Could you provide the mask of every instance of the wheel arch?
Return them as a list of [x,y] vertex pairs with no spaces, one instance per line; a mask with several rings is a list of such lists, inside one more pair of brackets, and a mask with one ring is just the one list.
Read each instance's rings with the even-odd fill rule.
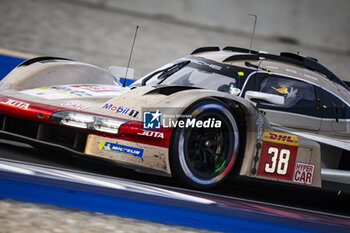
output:
[[[249,102],[241,97],[221,92],[202,89],[196,89],[184,90],[167,95],[162,94],[157,92],[151,95],[144,95],[157,87],[141,87],[145,90],[137,93],[137,97],[143,99],[142,103],[144,108],[145,105],[150,108],[154,108],[154,106],[167,107],[173,107],[178,108],[176,114],[180,115],[182,113],[193,104],[203,99],[212,98],[221,101],[228,107],[230,112],[239,116],[238,122],[240,123],[239,126],[240,134],[244,143],[240,143],[239,153],[240,161],[236,163],[240,165],[239,169],[234,168],[235,172],[232,172],[234,175],[237,171],[241,175],[248,170],[254,155],[254,150],[258,136],[259,136],[258,131],[264,131],[264,128],[270,128],[269,124],[254,106]],[[170,146],[174,139],[175,131],[173,130],[170,139],[168,154],[166,163],[170,165],[171,150]],[[173,169],[169,168],[169,175],[173,176]],[[141,106],[141,102],[137,102],[137,106]],[[259,124],[257,122],[258,119],[263,122]]]
[[246,143],[247,137],[247,121],[244,109],[245,107],[243,104],[237,101],[223,97],[213,97],[223,102],[229,107],[229,111],[233,114],[235,118],[240,120],[236,120],[238,128],[240,137],[239,149],[238,150],[237,160],[230,175],[231,177],[234,176],[238,175],[240,171],[240,168],[242,165],[245,152]]
[[[227,178],[235,176],[239,174],[241,166],[243,162],[244,154],[246,143],[246,122],[245,115],[244,106],[237,101],[228,98],[217,96],[204,96],[206,97],[201,96],[201,98],[197,98],[194,100],[188,103],[181,113],[183,113],[192,106],[202,101],[207,100],[216,100],[223,103],[227,106],[229,111],[233,116],[236,120],[237,125],[239,134],[239,144],[237,156],[237,159],[230,173]],[[169,150],[169,158],[168,156],[169,161],[171,176],[174,176],[173,171],[174,168],[170,161],[171,161],[171,156],[174,156],[174,152],[171,149],[171,145],[173,145],[173,140],[176,140],[175,134],[176,130],[173,130],[170,141]]]

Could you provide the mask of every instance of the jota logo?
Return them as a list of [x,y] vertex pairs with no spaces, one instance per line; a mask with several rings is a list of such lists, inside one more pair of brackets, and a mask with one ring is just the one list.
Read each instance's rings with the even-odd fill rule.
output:
[[143,114],[143,128],[148,129],[159,129],[161,125],[161,111],[160,113],[158,109],[157,111],[144,111]]
[[164,139],[164,134],[163,132],[151,131],[146,130],[142,130],[142,132],[137,133],[138,135],[151,137],[160,138]]
[[31,105],[28,103],[19,101],[11,99],[9,99],[5,102],[0,102],[8,105],[15,106],[20,108],[29,109],[27,108]]
[[103,107],[105,109],[110,110],[117,113],[127,114],[132,117],[137,117],[137,116],[139,112],[135,110],[131,110],[130,112],[130,108],[119,106],[118,107],[112,104],[110,104],[106,103]]

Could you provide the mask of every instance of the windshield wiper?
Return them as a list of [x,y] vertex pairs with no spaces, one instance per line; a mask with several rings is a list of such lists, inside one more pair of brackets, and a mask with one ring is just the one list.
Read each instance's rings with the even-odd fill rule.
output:
[[162,83],[164,80],[181,69],[185,66],[190,63],[190,60],[185,60],[187,61],[180,62],[169,67],[161,70],[159,70],[151,74],[143,79],[141,83],[141,86],[145,86],[146,82],[156,75],[160,73],[162,74],[157,78],[161,80],[158,84]]

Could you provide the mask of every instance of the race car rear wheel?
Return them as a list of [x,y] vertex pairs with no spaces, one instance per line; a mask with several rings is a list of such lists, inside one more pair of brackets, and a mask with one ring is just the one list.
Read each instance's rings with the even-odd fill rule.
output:
[[216,99],[205,99],[195,103],[183,112],[179,121],[184,120],[184,127],[176,127],[172,140],[170,161],[173,175],[182,182],[193,187],[202,189],[216,186],[226,178],[232,169],[237,159],[237,155],[239,146],[239,131],[235,118],[228,108],[226,104]]

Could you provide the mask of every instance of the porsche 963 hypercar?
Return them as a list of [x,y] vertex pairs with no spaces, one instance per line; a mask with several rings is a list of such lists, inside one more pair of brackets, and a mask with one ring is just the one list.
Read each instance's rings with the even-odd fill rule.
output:
[[[18,66],[0,82],[0,136],[7,139],[21,141],[37,147],[48,147],[68,152],[83,157],[100,159],[142,172],[174,177],[186,185],[202,189],[214,187],[225,180],[229,176],[239,175],[279,182],[321,187],[321,148],[319,143],[283,129],[273,128],[268,120],[270,112],[274,113],[280,111],[275,109],[268,112],[270,106],[290,106],[303,100],[313,101],[312,93],[301,94],[302,90],[298,82],[305,83],[299,78],[295,78],[293,90],[287,82],[278,82],[272,78],[292,79],[291,72],[302,70],[304,77],[317,78],[321,72],[307,68],[298,56],[293,58],[268,54],[232,47],[221,50],[215,47],[197,49],[191,55],[172,62],[139,79],[130,86],[124,87],[121,77],[125,76],[125,69],[113,67],[108,71],[93,65],[61,58],[47,57],[40,57],[28,60]],[[320,108],[326,104],[316,98],[314,104]],[[254,88],[258,79],[263,87],[260,91]],[[266,116],[256,108],[261,108],[260,103],[269,107],[263,108]],[[290,99],[294,95],[298,100],[287,99],[288,93]],[[266,87],[271,87],[269,91],[264,91]],[[269,92],[276,89],[277,93]],[[277,124],[284,123],[272,121]]]

